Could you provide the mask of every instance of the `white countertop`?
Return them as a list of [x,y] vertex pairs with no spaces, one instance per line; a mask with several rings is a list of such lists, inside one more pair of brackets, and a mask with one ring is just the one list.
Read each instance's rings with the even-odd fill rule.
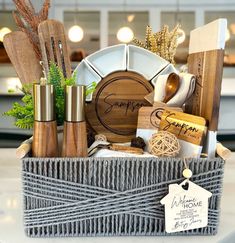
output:
[[24,235],[22,212],[22,206],[20,172],[20,161],[15,158],[15,149],[0,149],[0,243],[37,243],[41,242],[50,243],[62,243],[66,242],[73,243],[77,242],[84,243],[106,243],[104,242],[115,243],[121,242],[130,243],[188,243],[198,243],[199,241],[211,243],[221,242],[222,243],[235,243],[235,164],[235,153],[233,153],[233,157],[226,162],[225,169],[224,188],[221,206],[221,218],[218,235],[214,236],[203,236],[165,237],[117,237],[105,238],[101,237],[89,238],[53,238],[39,239],[29,238]]
[[222,96],[235,96],[235,79],[233,78],[223,78],[222,82],[221,95]]

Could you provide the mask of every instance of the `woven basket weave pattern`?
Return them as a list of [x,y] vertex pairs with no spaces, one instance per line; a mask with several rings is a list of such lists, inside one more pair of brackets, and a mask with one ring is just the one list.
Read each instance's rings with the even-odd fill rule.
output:
[[[66,158],[52,158],[48,159],[26,158],[22,160],[22,169],[24,204],[24,219],[26,234],[33,237],[93,236],[150,235],[166,235],[164,228],[164,208],[159,202],[168,192],[168,184],[173,183],[179,183],[183,181],[182,174],[184,166],[183,160],[172,158],[87,158],[83,159],[79,158],[70,159]],[[214,195],[210,198],[209,205],[208,227],[177,233],[181,235],[194,235],[216,234],[218,226],[224,162],[220,159],[211,160],[201,159],[192,159],[189,163],[189,167],[193,172],[192,181],[210,191]]]

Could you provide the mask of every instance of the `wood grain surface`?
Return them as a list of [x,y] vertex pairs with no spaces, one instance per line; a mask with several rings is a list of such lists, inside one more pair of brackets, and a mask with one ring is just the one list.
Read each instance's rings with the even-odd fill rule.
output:
[[88,150],[87,143],[86,124],[85,122],[78,122],[80,123],[74,122],[64,122],[64,131],[63,140],[62,153],[61,157],[87,157],[87,148]]
[[196,145],[202,145],[203,138],[205,134],[206,130],[206,120],[202,117],[196,116],[189,114],[172,110],[166,109],[165,109],[161,117],[160,126],[159,125],[159,130],[167,131],[175,135],[178,139],[189,142]]
[[45,122],[41,122],[35,121],[34,124],[33,136],[32,151],[32,156],[35,157],[58,157],[58,145],[57,130],[57,126],[56,121]]
[[161,117],[161,116],[165,109],[168,109],[178,111],[182,111],[182,109],[178,107],[168,107],[165,103],[159,102],[155,102],[153,106],[149,107],[143,107],[139,109],[138,122],[138,129],[147,129],[158,130],[159,128]]
[[107,76],[98,84],[95,93],[94,91],[92,102],[86,105],[86,119],[89,124],[96,133],[104,134],[110,142],[129,142],[131,138],[135,137],[137,125],[138,112],[140,107],[150,105],[144,98],[148,93],[153,92],[153,88],[149,81],[139,74],[128,71],[118,71]]
[[0,63],[10,63],[11,62],[9,57],[8,56],[3,44],[3,42],[0,42]]
[[22,84],[26,84],[35,82],[39,82],[40,79],[42,75],[42,69],[35,53],[33,49],[33,47],[28,38],[26,33],[25,33],[21,31],[15,31],[5,35],[4,40],[4,46],[13,66],[14,66],[16,72]]
[[196,85],[195,90],[192,96],[186,104],[186,112],[190,113],[195,115],[204,117],[208,122],[208,129],[211,131],[216,131],[218,127],[218,122],[220,102],[221,88],[223,69],[224,50],[215,50],[196,53],[190,54],[188,58],[188,71],[196,76]]
[[135,147],[126,146],[114,144],[112,144],[108,146],[109,149],[115,151],[130,153],[136,154],[140,155],[144,153],[143,149]]
[[49,19],[51,20],[46,20],[39,24],[38,30],[41,50],[42,54],[43,61],[46,71],[46,73],[48,73],[49,67],[49,62],[51,61],[57,64],[61,69],[62,70],[65,77],[70,77],[71,75],[71,65],[69,56],[67,43],[65,33],[64,26],[61,22],[54,20]]
[[143,138],[146,144],[147,144],[146,148],[147,152],[149,148],[148,142],[152,135],[158,131],[160,126],[161,116],[165,109],[170,109],[178,111],[182,111],[182,109],[177,107],[168,107],[165,103],[159,102],[154,102],[153,106],[149,107],[143,107],[139,109],[138,121],[137,128],[137,136],[139,136]]

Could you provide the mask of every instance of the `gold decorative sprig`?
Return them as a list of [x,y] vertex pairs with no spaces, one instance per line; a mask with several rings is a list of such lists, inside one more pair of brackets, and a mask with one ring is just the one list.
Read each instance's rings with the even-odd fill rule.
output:
[[39,12],[36,12],[36,11],[31,2],[31,0],[13,0],[14,3],[16,7],[16,11],[13,12],[13,16],[17,26],[18,26],[20,30],[26,33],[29,39],[32,44],[39,61],[41,60],[41,55],[39,39],[38,34],[38,26],[40,23],[48,18],[48,13],[50,5],[50,0],[44,0],[43,6]]
[[155,33],[153,33],[152,28],[149,26],[146,27],[145,43],[135,37],[133,38],[133,42],[138,46],[147,49],[156,54],[169,61],[170,63],[175,64],[174,58],[178,44],[177,41],[179,33],[178,31],[179,29],[179,25],[176,25],[174,29],[171,31],[169,31],[169,27],[165,24],[160,31]]

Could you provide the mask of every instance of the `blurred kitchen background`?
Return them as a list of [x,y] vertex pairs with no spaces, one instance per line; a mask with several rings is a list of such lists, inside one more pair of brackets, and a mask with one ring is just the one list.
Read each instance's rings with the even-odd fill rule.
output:
[[[171,30],[178,22],[181,25],[182,35],[179,40],[180,44],[177,51],[176,60],[178,66],[186,64],[187,59],[190,31],[196,27],[201,26],[218,18],[227,18],[228,22],[227,39],[225,51],[223,83],[222,91],[220,115],[219,132],[219,140],[231,149],[235,150],[235,0],[166,0],[162,1],[150,0],[56,0],[51,1],[50,17],[62,21],[65,26],[69,41],[73,68],[86,56],[102,48],[123,42],[127,42],[131,40],[133,35],[144,40],[146,25],[150,25],[156,33],[164,24],[168,24]],[[11,107],[13,102],[18,101],[22,98],[22,94],[17,88],[20,84],[15,72],[8,58],[3,46],[2,41],[3,35],[9,31],[13,31],[17,29],[12,16],[13,7],[12,0],[0,0],[0,147],[16,147],[26,138],[30,136],[31,131],[17,129],[14,125],[14,120],[1,115]],[[32,0],[36,8],[40,8],[43,0]],[[124,29],[121,27],[129,27]]]

